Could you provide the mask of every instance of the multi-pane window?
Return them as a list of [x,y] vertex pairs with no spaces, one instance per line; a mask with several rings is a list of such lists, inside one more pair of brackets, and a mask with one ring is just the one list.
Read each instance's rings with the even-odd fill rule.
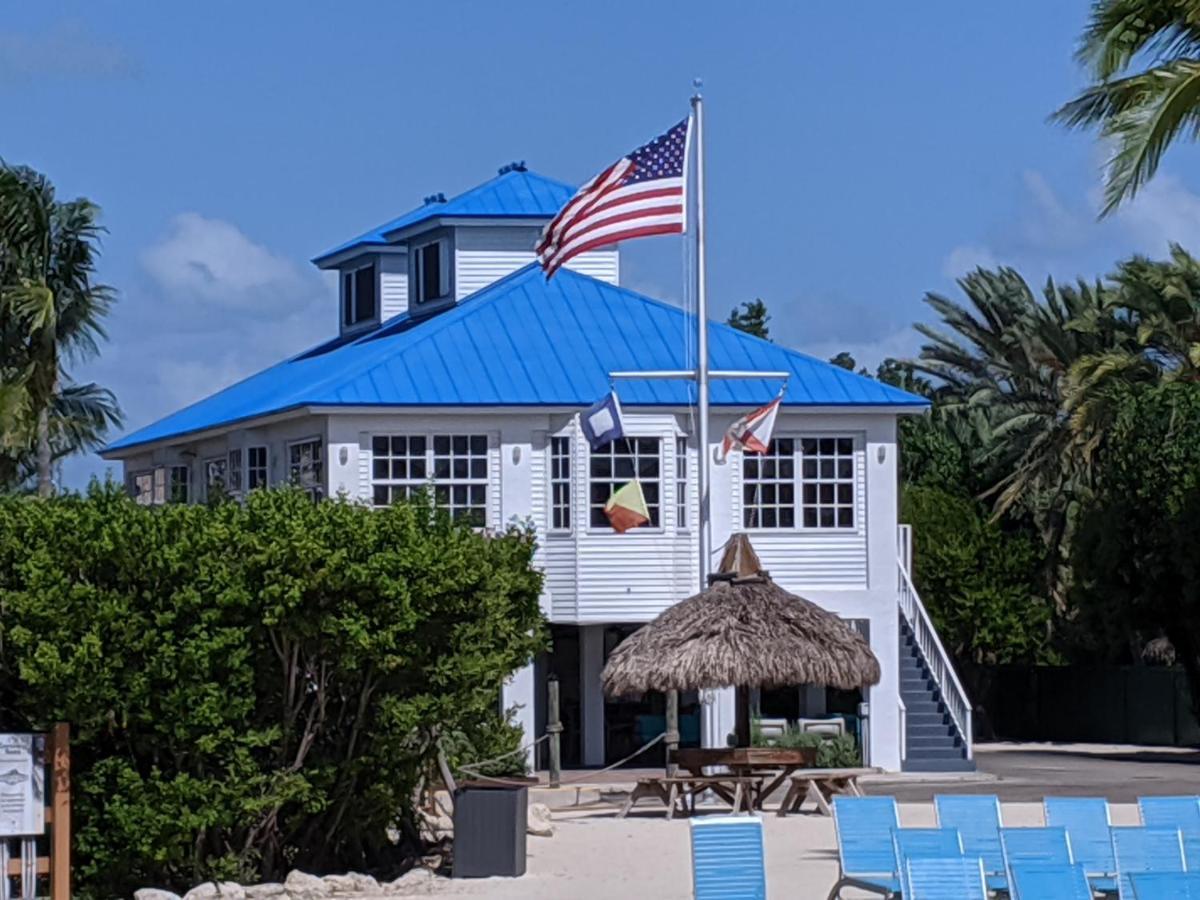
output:
[[846,436],[827,437],[775,438],[766,454],[744,453],[743,458],[743,526],[749,528],[789,528],[798,527],[824,529],[855,527],[855,505],[856,483],[854,439]]
[[677,507],[676,516],[677,527],[681,529],[688,527],[687,462],[687,437],[676,437],[675,442],[676,451],[675,462],[676,469],[675,476],[676,503]]
[[640,482],[650,516],[649,527],[660,527],[661,446],[659,438],[637,437],[624,437],[592,451],[590,458],[590,523],[592,527],[609,527],[609,521],[604,511],[604,506],[615,491],[636,478]]
[[211,498],[228,492],[227,471],[227,458],[223,457],[205,460],[204,464],[205,484],[207,496]]
[[375,506],[385,506],[399,499],[410,497],[422,488],[431,487],[435,505],[457,518],[463,518],[479,527],[487,522],[488,461],[488,435],[436,434],[430,435],[375,435],[372,440],[372,498]]
[[570,530],[571,526],[571,437],[552,437],[550,444],[551,528],[557,530]]
[[228,451],[226,474],[226,490],[232,494],[240,494],[243,485],[242,472],[242,451],[239,449]]
[[169,491],[167,501],[173,503],[188,503],[190,499],[190,468],[185,465],[177,465],[169,467]]
[[247,449],[246,485],[248,490],[253,490],[259,488],[265,488],[268,484],[268,457],[267,446],[252,446]]
[[855,467],[854,462],[854,440],[848,437],[801,438],[802,464],[802,523],[804,527],[827,528],[854,528]]
[[290,444],[288,448],[289,456],[289,482],[304,490],[315,499],[321,499],[324,494],[323,444],[319,439]]

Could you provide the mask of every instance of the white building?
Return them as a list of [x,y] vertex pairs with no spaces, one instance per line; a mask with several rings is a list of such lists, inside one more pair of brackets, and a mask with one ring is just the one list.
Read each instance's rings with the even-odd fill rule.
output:
[[[546,676],[557,674],[563,699],[565,762],[594,766],[620,758],[662,730],[662,697],[605,701],[597,678],[607,655],[624,635],[696,589],[697,561],[696,423],[685,383],[636,381],[620,384],[627,438],[592,453],[578,428],[578,412],[609,391],[611,370],[681,369],[694,326],[682,310],[621,288],[619,251],[615,246],[580,256],[548,283],[532,259],[538,230],[572,194],[574,189],[516,167],[453,199],[428,197],[424,206],[316,258],[316,265],[340,272],[336,337],[115,442],[104,455],[123,462],[128,487],[141,502],[197,501],[218,481],[235,492],[290,481],[324,497],[344,496],[380,506],[431,482],[439,505],[492,527],[529,519],[537,528],[546,582],[541,605],[552,626],[554,651],[514,677],[505,694],[529,734],[542,733]],[[864,699],[807,687],[760,697],[763,715],[794,718],[840,712],[857,724],[858,700],[868,701],[869,715],[861,725],[869,761],[888,769],[970,768],[969,707],[906,575],[906,545],[897,515],[897,416],[924,411],[924,399],[715,323],[709,327],[713,367],[791,372],[769,455],[736,454],[711,468],[713,546],[718,550],[733,531],[746,531],[776,582],[851,621],[868,635],[884,677]],[[713,448],[732,419],[774,397],[778,382],[732,381],[713,384]],[[653,513],[650,525],[619,536],[608,527],[601,508],[612,490],[637,474]],[[681,699],[683,743],[698,741],[703,717],[718,736],[734,729],[733,691]]]

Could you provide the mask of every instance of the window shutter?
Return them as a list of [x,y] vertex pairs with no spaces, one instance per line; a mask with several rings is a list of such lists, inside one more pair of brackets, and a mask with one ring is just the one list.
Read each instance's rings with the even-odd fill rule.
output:
[[449,241],[442,240],[438,242],[439,258],[440,263],[439,270],[440,280],[438,290],[438,297],[445,297],[450,294],[451,289],[450,284],[450,252]]

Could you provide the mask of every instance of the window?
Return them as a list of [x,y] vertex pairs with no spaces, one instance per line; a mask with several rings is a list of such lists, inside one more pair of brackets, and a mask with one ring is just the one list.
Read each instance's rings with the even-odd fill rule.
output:
[[435,505],[457,518],[464,518],[472,524],[483,526],[487,520],[488,470],[488,435],[435,434],[431,435],[377,435],[372,438],[372,501],[375,506],[382,507],[411,496],[424,487],[431,487]]
[[344,271],[342,277],[342,316],[344,326],[349,327],[376,318],[376,273],[374,263],[351,271]]
[[552,437],[550,442],[551,526],[552,530],[571,530],[571,437]]
[[435,241],[415,248],[415,271],[414,276],[416,284],[415,296],[418,304],[439,299],[449,294],[449,285],[446,244],[442,241]]
[[854,469],[854,440],[848,437],[801,438],[802,462],[802,522],[805,527],[830,528],[854,528]]
[[185,465],[176,465],[169,468],[169,491],[167,502],[176,503],[188,503],[190,498],[190,467]]
[[677,528],[683,529],[688,527],[687,461],[687,437],[678,436],[675,441],[676,453],[675,463],[676,467],[675,478]]
[[229,489],[226,478],[227,468],[227,458],[222,457],[205,460],[204,467],[206,495],[210,498],[226,493]]
[[590,523],[592,527],[609,528],[608,519],[604,512],[604,506],[615,491],[636,478],[640,481],[650,516],[650,527],[659,527],[661,523],[660,507],[661,450],[659,438],[635,438],[625,437],[609,443],[592,452],[590,459]]
[[154,475],[153,471],[133,473],[131,480],[131,495],[137,504],[145,506],[152,505],[154,496],[153,490],[154,484]]
[[247,449],[247,475],[246,482],[247,490],[252,490],[260,488],[265,488],[268,484],[268,463],[267,446],[252,446]]
[[242,450],[230,450],[227,457],[226,480],[226,490],[232,494],[240,494],[243,485],[242,472]]
[[167,469],[160,467],[154,470],[153,488],[152,495],[152,504],[156,505],[167,502]]
[[323,483],[323,448],[320,440],[312,440],[290,444],[288,448],[289,454],[289,482],[303,489],[315,500],[322,498],[324,494]]
[[743,454],[743,526],[749,528],[853,528],[855,524],[855,475],[854,438],[842,437],[775,438],[766,454]]

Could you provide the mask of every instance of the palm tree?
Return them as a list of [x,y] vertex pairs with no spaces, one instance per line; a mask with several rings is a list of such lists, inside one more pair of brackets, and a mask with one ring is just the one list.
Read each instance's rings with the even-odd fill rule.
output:
[[0,383],[4,384],[4,444],[8,444],[9,477],[19,478],[28,472],[31,453],[39,496],[53,493],[52,466],[56,458],[98,445],[108,427],[120,423],[119,409],[111,392],[92,384],[73,385],[63,368],[65,363],[93,357],[104,334],[102,322],[114,299],[112,288],[93,282],[99,235],[98,208],[85,199],[59,202],[49,179],[29,168],[0,165]]
[[[1094,83],[1079,96],[1059,109],[1052,118],[1069,126],[1096,129],[1100,137],[1114,148],[1107,163],[1103,215],[1109,214],[1138,191],[1155,174],[1163,153],[1182,132],[1194,140],[1200,132],[1200,0],[1096,0],[1077,55],[1087,68]],[[1150,64],[1142,71],[1129,71],[1143,58]]]

